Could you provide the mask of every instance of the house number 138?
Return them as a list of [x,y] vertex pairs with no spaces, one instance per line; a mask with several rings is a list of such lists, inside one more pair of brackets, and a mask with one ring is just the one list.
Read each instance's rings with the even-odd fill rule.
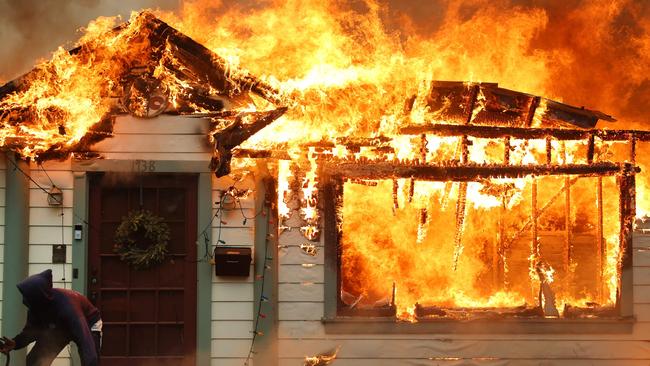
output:
[[155,172],[156,170],[156,162],[153,160],[134,160],[133,165],[133,170],[139,172]]

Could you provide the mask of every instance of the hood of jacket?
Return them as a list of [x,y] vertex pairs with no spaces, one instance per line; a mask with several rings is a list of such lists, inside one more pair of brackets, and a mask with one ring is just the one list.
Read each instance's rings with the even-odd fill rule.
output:
[[29,277],[17,284],[17,287],[23,296],[24,302],[28,308],[33,309],[48,304],[53,298],[52,271],[49,269]]

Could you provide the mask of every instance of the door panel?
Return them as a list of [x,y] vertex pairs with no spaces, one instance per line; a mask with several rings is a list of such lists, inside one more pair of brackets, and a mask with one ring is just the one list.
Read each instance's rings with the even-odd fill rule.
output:
[[[104,174],[91,176],[90,183],[89,296],[100,309],[104,323],[104,335],[102,357],[105,364],[138,366],[151,365],[194,365],[196,344],[196,244],[197,177],[192,175],[153,175],[131,176]],[[121,220],[128,212],[140,208],[147,209],[164,218],[171,231],[167,257],[163,263],[146,270],[136,270],[120,260],[114,252],[114,234]]]

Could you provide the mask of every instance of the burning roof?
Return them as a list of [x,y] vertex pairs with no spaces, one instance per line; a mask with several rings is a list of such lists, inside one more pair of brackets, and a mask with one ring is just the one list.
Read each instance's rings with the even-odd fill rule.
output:
[[[0,87],[0,144],[4,149],[17,151],[26,157],[41,159],[65,156],[70,152],[82,150],[111,134],[112,128],[111,115],[128,112],[139,117],[152,117],[163,112],[183,114],[202,114],[234,121],[240,111],[257,110],[257,105],[274,108],[273,103],[279,103],[278,92],[259,79],[242,70],[231,67],[227,61],[146,11],[132,18],[130,22],[106,32],[93,33],[92,28],[80,41],[79,46],[69,51],[58,50],[51,61],[39,65],[29,73]],[[267,116],[247,113],[247,119]],[[276,118],[283,113],[275,113]]]
[[[130,22],[109,30],[96,24],[90,28],[77,47],[69,51],[58,50],[51,61],[39,65],[29,73],[0,87],[0,147],[40,160],[64,157],[71,152],[86,151],[93,144],[112,135],[112,115],[128,112],[139,117],[152,117],[161,113],[198,114],[213,118],[217,123],[213,138],[216,152],[212,167],[221,174],[227,174],[232,149],[284,114],[286,109],[276,107],[287,103],[299,112],[290,118],[300,120],[300,111],[306,108],[310,98],[302,98],[289,88],[280,91],[246,71],[231,66],[226,60],[149,13],[144,12],[132,17]],[[350,126],[356,138],[401,135],[406,128],[433,122],[516,127],[593,128],[599,119],[610,121],[615,119],[600,112],[570,106],[532,95],[501,88],[496,84],[434,81],[426,94],[406,98],[406,109],[387,112],[386,118],[394,123],[369,123],[376,128]],[[336,129],[327,133],[329,137],[348,135]]]
[[520,127],[545,127],[594,128],[598,120],[615,121],[612,117],[601,112],[571,106],[537,96],[501,88],[495,83],[474,83],[434,81],[432,86],[431,93],[426,100],[427,106],[433,114],[434,118],[446,121],[457,121],[464,124],[493,125]]

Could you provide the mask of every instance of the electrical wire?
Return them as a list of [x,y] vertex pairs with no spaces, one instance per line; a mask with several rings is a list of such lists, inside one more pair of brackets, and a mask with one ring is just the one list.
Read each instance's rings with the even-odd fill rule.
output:
[[38,163],[39,166],[45,174],[54,188],[55,185],[52,179],[48,173],[45,169],[42,163]]

